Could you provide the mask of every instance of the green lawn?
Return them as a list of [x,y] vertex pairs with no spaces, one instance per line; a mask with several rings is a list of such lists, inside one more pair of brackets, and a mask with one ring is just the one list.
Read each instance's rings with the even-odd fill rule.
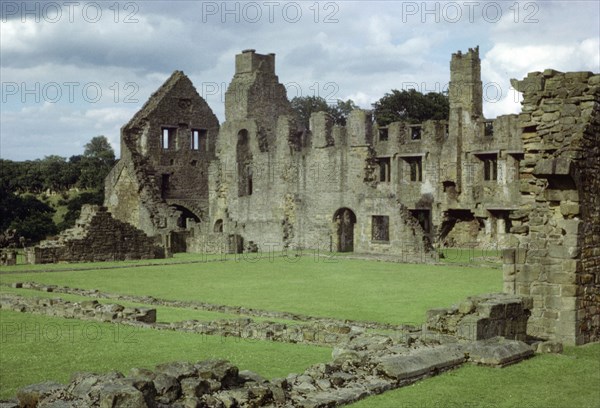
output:
[[[199,255],[183,254],[154,266],[144,266],[148,261],[90,264],[17,266],[0,270],[0,282],[30,281],[92,289],[121,294],[145,295],[176,300],[192,300],[322,316],[394,323],[421,323],[428,308],[449,306],[470,295],[501,291],[503,274],[500,269],[458,265],[478,256],[462,252],[452,254],[445,265],[411,265],[351,259],[312,257],[237,260],[230,256],[226,262],[197,262],[208,258]],[[49,379],[65,382],[73,371],[126,371],[135,366],[151,367],[160,362],[179,360],[195,361],[207,358],[225,358],[244,369],[251,369],[267,377],[275,377],[303,371],[311,363],[330,360],[330,349],[325,348],[205,336],[184,333],[134,329],[129,327],[45,317],[0,310],[0,397],[12,397],[17,387]],[[543,408],[600,407],[600,344],[567,349],[564,355],[544,355],[504,369],[469,366],[357,403],[355,407],[408,408]],[[177,308],[158,307],[158,321],[169,321],[191,319],[235,318],[239,316]],[[82,297],[2,287],[0,292],[13,292],[28,296],[56,296],[75,301]],[[18,271],[26,268],[39,271],[68,268],[81,269],[72,271],[6,274],[2,271]],[[131,267],[116,269],[81,270],[95,266],[105,267],[114,265]],[[133,304],[101,298],[100,302]]]
[[502,291],[502,271],[495,269],[445,265],[403,264],[358,260],[305,257],[293,258],[262,258],[254,260],[177,264],[116,269],[0,275],[0,282],[32,281],[124,294],[147,295],[161,298],[199,301],[346,319],[365,320],[399,324],[421,324],[424,320],[425,312],[430,308],[448,306],[470,295]]
[[600,344],[596,343],[580,347],[567,347],[562,355],[540,355],[515,365],[500,369],[468,365],[432,378],[352,404],[352,408],[407,408],[411,407],[426,408],[588,408],[600,408]]
[[92,299],[97,301],[102,304],[112,304],[116,303],[126,307],[150,307],[157,310],[157,321],[165,323],[176,322],[187,320],[191,320],[208,321],[226,319],[237,319],[245,317],[250,318],[255,321],[266,321],[283,323],[288,325],[297,325],[303,323],[296,320],[292,320],[264,318],[239,314],[225,313],[201,310],[196,310],[189,308],[184,308],[161,306],[117,300],[100,298],[82,296],[63,293],[55,293],[43,292],[31,289],[18,289],[9,287],[1,286],[0,293],[16,294],[25,297],[61,298],[61,299],[72,302],[79,302]]
[[78,371],[105,372],[116,370],[126,373],[133,367],[143,367],[152,368],[159,363],[178,360],[197,361],[207,359],[227,359],[242,369],[250,369],[268,378],[284,377],[293,372],[303,372],[310,364],[329,361],[331,357],[331,348],[260,341],[254,340],[137,328],[121,325],[57,318],[0,310],[0,398],[9,398],[14,396],[18,388],[33,383],[49,380],[53,380],[64,383],[68,381],[72,373]]

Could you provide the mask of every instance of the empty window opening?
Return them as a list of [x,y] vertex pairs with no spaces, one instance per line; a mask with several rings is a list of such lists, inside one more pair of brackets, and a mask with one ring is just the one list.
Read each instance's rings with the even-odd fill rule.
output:
[[168,174],[162,174],[161,181],[161,198],[165,199],[168,194],[170,179],[170,175]]
[[208,133],[207,129],[192,129],[191,138],[191,150],[195,150],[203,152],[206,151],[207,137]]
[[484,133],[485,136],[488,137],[492,137],[494,132],[493,122],[491,121],[487,122],[485,122]]
[[237,172],[238,180],[238,195],[239,197],[251,195],[253,191],[252,155],[249,144],[249,135],[247,129],[243,129],[238,132],[238,137],[236,149]]
[[498,180],[498,170],[497,155],[493,154],[495,155],[491,155],[479,156],[483,164],[483,168],[484,180],[489,181]]
[[420,126],[413,126],[415,127],[411,127],[410,130],[411,140],[420,140],[422,135],[422,130]]
[[223,231],[223,220],[221,219],[219,219],[215,222],[213,230],[216,233],[222,233]]
[[163,150],[166,150],[171,148],[175,140],[176,128],[168,127],[164,127],[162,128],[161,139],[161,146]]
[[408,180],[412,182],[422,182],[422,157],[410,157],[404,159],[408,166]]
[[253,179],[252,168],[251,166],[247,166],[246,175],[247,173],[247,195],[252,195],[253,189]]
[[379,182],[390,182],[391,180],[391,176],[390,172],[391,166],[391,160],[388,156],[388,158],[377,158],[377,162],[379,167]]
[[389,242],[389,216],[384,216],[379,215],[375,216],[372,216],[372,240],[375,241],[385,242]]
[[431,234],[431,228],[430,211],[425,209],[417,209],[415,210],[410,210],[411,215],[415,218],[416,218],[424,232],[427,234]]
[[197,164],[197,160],[193,160],[190,162],[191,166],[194,166],[194,168]]
[[388,128],[379,128],[379,141],[388,141]]

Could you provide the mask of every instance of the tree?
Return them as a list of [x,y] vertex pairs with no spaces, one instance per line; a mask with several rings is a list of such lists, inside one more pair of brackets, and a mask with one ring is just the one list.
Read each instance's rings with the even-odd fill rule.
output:
[[0,186],[0,231],[16,229],[16,236],[22,236],[29,242],[37,242],[57,232],[57,228],[52,219],[52,215],[55,211],[49,206],[30,195],[18,196],[10,191],[5,190],[3,186]]
[[344,126],[346,124],[346,120],[350,112],[357,107],[353,101],[349,99],[348,101],[337,100],[336,105],[329,105],[324,98],[317,96],[308,96],[304,97],[296,97],[291,100],[292,109],[294,110],[299,121],[299,125],[307,129],[309,128],[310,117],[312,113],[324,111],[331,115],[335,124]]
[[433,93],[423,94],[414,89],[398,91],[394,89],[391,93],[387,93],[379,100],[372,104],[376,121],[381,126],[386,126],[392,122],[401,121],[408,123],[421,123],[427,120],[447,120],[449,117],[449,101],[448,96],[440,93]]
[[115,164],[115,155],[113,150],[105,136],[96,136],[89,141],[85,146],[84,154],[78,162],[80,171],[80,175],[78,183],[79,187],[94,190],[103,190],[104,186],[104,180],[107,175]]
[[97,159],[103,163],[110,166],[114,165],[115,159],[115,154],[113,149],[108,140],[105,136],[101,135],[93,138],[86,144],[83,156],[85,157]]

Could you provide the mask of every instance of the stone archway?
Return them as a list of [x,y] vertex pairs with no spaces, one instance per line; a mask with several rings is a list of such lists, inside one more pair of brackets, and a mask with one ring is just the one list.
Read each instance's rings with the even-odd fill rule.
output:
[[192,219],[195,223],[200,223],[202,219],[189,209],[181,205],[176,204],[172,204],[170,207],[180,212],[179,216],[177,220],[177,226],[181,228],[187,228],[187,219]]
[[354,252],[354,227],[356,223],[356,216],[351,209],[344,207],[337,210],[334,214],[333,220],[337,242],[336,248],[338,252]]

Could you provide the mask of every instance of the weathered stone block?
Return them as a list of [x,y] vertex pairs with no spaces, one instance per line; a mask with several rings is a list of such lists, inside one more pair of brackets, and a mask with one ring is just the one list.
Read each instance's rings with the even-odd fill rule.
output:
[[148,406],[142,392],[130,385],[122,384],[116,384],[107,384],[102,386],[99,393],[100,397],[99,404],[100,408],[115,408],[136,407],[143,408]]
[[500,337],[469,343],[463,347],[469,357],[469,361],[477,364],[501,367],[515,363],[532,356],[534,353],[530,346],[520,341],[512,340],[506,340]]
[[40,401],[47,396],[65,389],[64,385],[59,384],[55,382],[49,381],[31,385],[21,388],[17,393],[17,397],[20,407],[27,408],[35,408]]
[[580,212],[580,208],[579,203],[567,202],[563,201],[562,203],[561,201],[560,207],[561,213],[565,216],[574,216],[579,214]]
[[407,355],[385,357],[381,358],[377,370],[386,376],[397,381],[418,377],[434,371],[446,369],[460,365],[465,362],[465,356],[463,352],[454,348],[446,346],[442,346],[430,349],[419,350]]

